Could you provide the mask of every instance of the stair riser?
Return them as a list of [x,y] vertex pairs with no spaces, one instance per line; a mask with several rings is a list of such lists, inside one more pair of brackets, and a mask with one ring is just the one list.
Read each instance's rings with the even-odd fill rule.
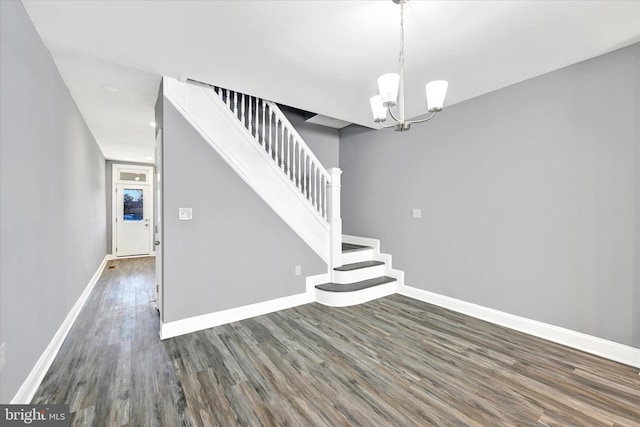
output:
[[397,289],[397,281],[353,292],[329,292],[316,289],[316,301],[322,304],[335,307],[345,307],[360,304],[395,293]]
[[344,271],[334,271],[332,281],[335,283],[345,284],[350,283],[371,279],[382,276],[386,274],[386,265],[378,265],[378,266],[356,269],[358,270]]
[[362,250],[350,252],[342,252],[342,265],[349,264],[364,261],[373,260],[374,253],[374,249],[369,249],[365,250]]

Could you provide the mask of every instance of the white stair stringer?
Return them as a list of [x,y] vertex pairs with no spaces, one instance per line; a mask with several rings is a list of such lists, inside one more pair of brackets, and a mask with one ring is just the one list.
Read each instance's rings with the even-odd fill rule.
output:
[[[343,265],[371,261],[382,261],[385,265],[378,265],[347,272],[334,271],[330,273],[307,277],[307,292],[315,294],[315,301],[325,305],[336,307],[345,307],[364,303],[379,298],[397,293],[399,287],[404,285],[404,272],[392,268],[392,257],[388,254],[380,253],[380,240],[347,235],[342,235],[343,242],[366,246],[371,248],[352,252],[343,252],[342,257]],[[316,286],[329,282],[340,284],[346,284],[369,279],[378,276],[386,276],[394,280],[378,285],[359,290],[344,292],[334,292],[318,289]]]
[[330,264],[330,225],[308,202],[299,190],[274,162],[222,101],[218,97],[212,88],[178,81],[164,77],[164,95],[204,139],[249,186],[327,263]]

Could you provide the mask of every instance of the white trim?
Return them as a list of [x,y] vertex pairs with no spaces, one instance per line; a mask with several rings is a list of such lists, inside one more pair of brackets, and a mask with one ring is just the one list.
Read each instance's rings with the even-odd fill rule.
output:
[[155,251],[150,253],[151,254],[133,255],[117,257],[113,254],[107,254],[106,257],[107,260],[114,260],[119,259],[117,260],[132,259],[139,258],[152,257],[156,257]]
[[216,312],[165,323],[161,322],[160,329],[160,337],[162,340],[234,322],[294,307],[313,302],[313,294],[306,292],[305,293],[293,295],[262,302]]
[[640,368],[640,349],[589,335],[564,328],[533,320],[475,304],[409,286],[404,285],[398,287],[398,293],[405,296],[442,307],[483,320],[557,343],[618,362]]
[[10,403],[13,404],[29,404],[54,360],[64,341],[94,287],[98,281],[109,259],[106,255],[102,262],[77,300],[50,342],[13,398]]

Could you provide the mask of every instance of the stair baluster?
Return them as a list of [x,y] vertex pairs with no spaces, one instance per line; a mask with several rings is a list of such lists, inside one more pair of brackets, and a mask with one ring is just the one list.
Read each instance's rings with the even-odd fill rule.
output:
[[297,160],[297,186],[302,192],[301,179],[301,161],[302,157],[301,152],[302,154],[302,148],[300,143],[298,143]]
[[275,143],[274,158],[276,165],[279,166],[279,120],[275,114],[274,112],[274,139]]
[[281,146],[280,157],[280,169],[286,174],[287,172],[284,163],[286,158],[285,156],[285,152],[284,147],[285,149],[284,140],[284,122],[283,124],[281,120],[280,125],[280,142]]
[[253,132],[253,116],[252,118],[253,103],[254,97],[249,97],[248,100],[248,110],[249,108],[248,115],[248,122],[249,126],[248,126],[250,134],[255,137],[254,133]]
[[[286,177],[289,182],[293,197],[303,197],[309,209],[307,215],[312,214],[325,223],[324,227],[329,231],[329,254],[326,246],[322,249],[322,233],[301,233],[302,228],[292,225],[310,244],[333,267],[340,266],[341,259],[335,248],[341,244],[341,230],[339,212],[340,170],[335,168],[330,171],[325,169],[277,105],[270,101],[222,88],[194,81],[185,83],[165,77],[165,92],[174,104],[180,106],[186,117],[190,115],[206,122],[206,116],[201,115],[195,103],[188,104],[185,99],[198,99],[201,104],[207,95],[216,102],[221,115],[227,116],[227,120],[237,120],[236,125],[245,130],[245,142],[254,141],[260,149],[256,154],[249,156],[254,164],[261,155],[266,162],[269,158]],[[242,169],[243,162],[234,160],[233,155],[237,155],[234,146],[224,137],[227,142],[219,142],[208,136],[217,131],[213,128],[204,126],[199,131],[215,149],[225,147],[231,157],[223,156],[235,167]],[[260,187],[254,176],[241,174],[251,185]],[[191,84],[202,87],[208,85],[209,95],[201,89],[188,89]],[[298,224],[289,217],[289,222]]]
[[243,125],[246,129],[245,112],[245,96],[244,94],[240,94],[240,120]]
[[269,107],[269,114],[270,112],[269,119],[269,124],[268,145],[268,153],[271,157],[272,156],[273,148],[272,130],[273,118],[274,114],[272,110]]
[[291,134],[289,133],[288,137],[288,141],[289,167],[288,174],[289,178],[293,181],[293,167],[292,169],[294,159],[293,156],[293,138]]
[[314,189],[314,201],[315,201],[314,205],[316,209],[317,210],[318,210],[319,204],[318,183],[319,175],[317,165],[314,169],[314,177],[313,181]]
[[265,120],[266,108],[265,101],[261,99],[262,111],[262,134],[261,145],[264,149],[265,147]]

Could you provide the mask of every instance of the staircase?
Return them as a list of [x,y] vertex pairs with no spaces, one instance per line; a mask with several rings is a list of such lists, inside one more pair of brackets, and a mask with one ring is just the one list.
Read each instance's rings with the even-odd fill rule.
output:
[[398,286],[404,284],[404,272],[391,268],[391,255],[380,253],[380,240],[353,236],[343,235],[342,252],[342,266],[333,268],[330,274],[317,276],[308,280],[308,286],[313,286],[317,302],[327,305],[337,307],[351,306],[396,293]]
[[399,283],[403,285],[403,272],[391,269],[391,256],[379,253],[379,241],[352,236],[343,236],[340,214],[340,168],[326,170],[276,104],[262,99],[226,89],[192,81],[182,82],[166,77],[163,80],[164,95],[204,139],[273,210],[327,263],[328,273],[307,278],[308,295],[315,293],[317,301],[330,306],[346,306],[360,303],[394,293]]
[[340,266],[341,225],[340,212],[340,171],[337,167],[327,171],[274,103],[228,90],[190,82],[182,82],[165,77],[163,81],[164,96],[183,116],[203,138],[250,187],[330,266]]

